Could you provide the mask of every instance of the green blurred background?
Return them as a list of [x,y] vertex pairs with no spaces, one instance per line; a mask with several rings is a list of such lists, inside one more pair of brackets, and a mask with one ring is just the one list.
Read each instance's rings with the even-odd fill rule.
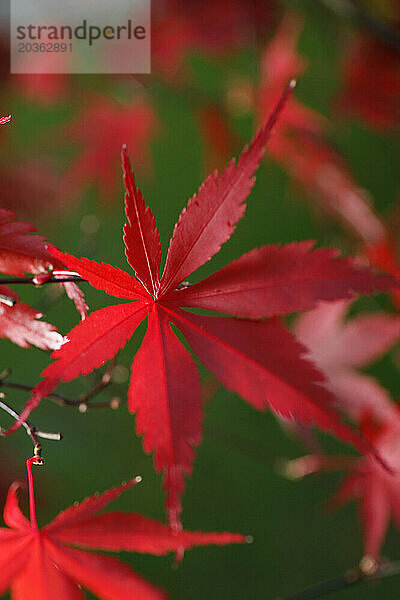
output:
[[[340,474],[324,474],[293,483],[279,475],[279,459],[300,457],[305,451],[299,442],[289,437],[270,413],[259,414],[239,398],[219,387],[205,409],[204,435],[183,500],[183,522],[186,529],[242,532],[255,538],[251,545],[189,550],[178,569],[172,569],[173,557],[157,557],[123,553],[122,559],[152,581],[169,591],[172,599],[261,599],[281,596],[355,566],[362,555],[361,536],[354,504],[332,513],[324,505],[339,481]],[[77,150],[70,141],[63,141],[62,126],[80,117],[92,90],[127,104],[137,94],[147,96],[157,115],[158,127],[150,142],[150,168],[138,170],[137,180],[156,217],[165,251],[179,212],[205,177],[208,148],[201,133],[196,110],[203,97],[223,105],[228,83],[235,79],[257,85],[261,44],[244,44],[227,55],[192,51],[184,58],[190,69],[190,83],[169,81],[154,73],[137,81],[115,76],[69,76],[69,95],[49,105],[29,98],[7,80],[2,93],[2,111],[14,114],[12,124],[1,140],[2,164],[34,157],[45,162],[50,159],[61,169]],[[62,442],[43,442],[46,467],[35,470],[39,520],[43,524],[74,501],[120,483],[135,474],[141,474],[144,482],[127,492],[109,508],[138,511],[163,520],[162,478],[153,471],[152,458],[145,455],[124,401],[118,410],[90,410],[85,414],[44,401],[30,419],[43,430],[63,432]],[[356,26],[320,2],[298,1],[285,3],[304,16],[305,22],[298,49],[308,60],[308,69],[298,84],[297,97],[332,120],[331,137],[360,185],[371,193],[375,207],[383,215],[390,214],[398,196],[398,168],[399,142],[393,131],[379,133],[358,120],[346,120],[334,110],[334,99],[340,83],[339,62],[342,43],[356,32]],[[352,252],[351,240],[341,226],[317,211],[303,193],[271,159],[262,162],[244,217],[232,238],[210,264],[206,264],[191,281],[204,277],[255,246],[310,238]],[[107,203],[98,201],[95,180],[73,198],[59,186],[54,207],[29,208],[29,185],[26,189],[27,208],[18,211],[18,218],[29,220],[58,247],[127,269],[122,245],[123,197],[122,183]],[[33,288],[17,289],[24,301],[43,310],[46,319],[65,333],[79,321],[72,303],[48,288]],[[12,368],[11,380],[34,385],[50,357],[38,349],[25,350],[1,340],[1,368]],[[13,479],[25,479],[24,461],[31,453],[31,442],[22,430],[1,442],[1,463],[3,494]],[[144,332],[144,328],[117,356],[119,381],[103,392],[99,400],[119,395],[125,400],[130,364]],[[337,599],[395,598],[400,580],[395,578],[335,593]],[[250,140],[256,125],[250,113],[233,116],[229,125],[237,135],[229,152],[237,156],[244,140]],[[394,396],[399,393],[395,354],[379,362],[372,370]],[[89,389],[97,379],[97,374],[60,386],[60,390],[72,398]],[[83,284],[91,311],[109,304],[108,296]],[[384,545],[384,556],[399,558],[399,534],[391,529]],[[331,453],[349,451],[329,436],[320,436],[325,448]],[[23,393],[8,391],[8,401],[19,408],[28,397]],[[385,304],[385,299],[372,298],[359,302],[362,307],[373,310]],[[87,216],[94,215],[94,232],[86,231]],[[6,199],[3,205],[13,209],[12,199]],[[266,34],[265,43],[273,34],[273,29]],[[278,6],[278,21],[284,7]],[[1,425],[9,423],[5,414]]]

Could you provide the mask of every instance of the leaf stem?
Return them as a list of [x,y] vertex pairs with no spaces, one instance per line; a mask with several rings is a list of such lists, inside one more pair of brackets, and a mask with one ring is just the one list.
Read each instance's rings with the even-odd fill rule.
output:
[[37,531],[38,529],[35,504],[34,487],[32,469],[32,464],[39,465],[43,465],[44,462],[40,455],[35,453],[35,455],[26,461],[26,465],[28,477],[29,497],[30,515],[30,519],[32,528]]

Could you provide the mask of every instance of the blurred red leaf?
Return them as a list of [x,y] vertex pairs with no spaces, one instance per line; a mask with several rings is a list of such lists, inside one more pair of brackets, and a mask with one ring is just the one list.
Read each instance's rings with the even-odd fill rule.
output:
[[392,48],[372,36],[362,35],[353,33],[345,48],[342,63],[342,87],[339,93],[337,104],[341,111],[348,116],[357,116],[375,129],[387,131],[400,127],[400,54],[398,48]]
[[24,162],[19,160],[14,163],[0,168],[0,192],[2,199],[2,206],[15,212],[20,216],[31,219],[63,213],[68,207],[61,185],[59,176],[51,165],[39,160],[31,160]]
[[[328,122],[320,113],[306,106],[292,96],[281,121],[281,125],[268,147],[268,153],[318,204],[328,214],[340,219],[344,225],[364,241],[375,242],[383,237],[385,232],[384,226],[373,210],[366,196],[352,176],[344,160],[333,147],[327,138]],[[302,19],[288,11],[284,17],[274,37],[265,48],[261,63],[261,76],[257,93],[259,118],[262,122],[276,101],[283,80],[300,77],[307,67],[307,61],[299,55],[296,48],[303,25]]]
[[349,308],[349,302],[338,301],[333,303],[322,303],[313,310],[298,317],[294,330],[297,337],[310,351],[309,357],[328,376],[328,380],[324,385],[338,398],[342,410],[358,421],[365,413],[381,422],[385,422],[397,417],[397,413],[388,393],[374,377],[362,373],[358,369],[366,367],[383,356],[387,352],[400,340],[400,316],[381,313],[365,314],[359,315],[345,322],[345,316]]
[[255,35],[262,39],[275,22],[277,10],[277,3],[273,0],[254,0],[250,3],[245,0],[215,0],[211,4],[205,0],[161,0],[152,7],[152,61],[157,70],[169,78],[176,76],[182,68],[184,60],[190,51],[200,51],[208,53],[219,53],[228,52],[248,42],[254,43]]
[[366,456],[359,458],[339,456],[307,455],[289,462],[286,466],[285,473],[291,477],[299,478],[316,472],[346,470],[347,474],[341,483],[330,503],[333,507],[337,507],[353,499],[357,500],[363,535],[365,555],[377,561],[392,515],[396,526],[400,531],[400,483],[399,472],[400,450],[400,424],[399,415],[394,415],[397,408],[393,405],[392,419],[380,425],[379,430],[374,432],[373,439],[375,447],[389,469],[385,469],[371,456]]
[[394,470],[391,474],[369,456],[361,458],[342,482],[333,500],[336,505],[342,504],[353,498],[358,502],[364,541],[364,554],[377,559],[388,528],[391,515],[393,515],[396,526],[400,530],[400,482],[398,469],[400,456],[400,439],[399,420],[397,419],[382,428],[380,436],[375,436],[374,443],[378,451],[387,464]]
[[132,149],[133,156],[139,167],[149,170],[150,165],[149,144],[157,125],[157,117],[149,102],[140,99],[133,101],[128,105],[123,105],[103,96],[96,96],[88,105],[84,112],[76,117],[74,122],[67,127],[66,134],[78,147],[78,154],[65,174],[64,182],[74,193],[81,192],[82,186],[97,184],[100,198],[104,203],[109,204],[115,196],[115,192],[119,189],[118,164],[118,156],[123,142],[127,141]]

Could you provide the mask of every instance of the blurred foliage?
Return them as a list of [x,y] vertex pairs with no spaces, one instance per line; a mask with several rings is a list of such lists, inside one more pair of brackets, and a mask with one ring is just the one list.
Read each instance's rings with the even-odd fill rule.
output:
[[[250,546],[193,549],[176,571],[171,568],[173,558],[123,554],[123,560],[171,593],[171,599],[214,599],[222,600],[275,598],[356,565],[363,550],[354,505],[331,514],[324,504],[339,480],[339,475],[327,474],[292,483],[279,475],[279,458],[293,458],[305,452],[300,444],[286,435],[272,415],[258,413],[232,394],[220,388],[205,409],[204,441],[198,450],[193,473],[183,499],[183,523],[189,529],[238,531],[255,537]],[[13,113],[12,125],[1,137],[1,164],[32,159],[51,163],[59,174],[77,150],[63,138],[62,127],[73,119],[84,119],[84,109],[94,91],[124,102],[146,95],[154,108],[160,125],[150,144],[151,165],[136,178],[157,219],[165,251],[179,212],[204,178],[207,151],[195,112],[204,101],[223,102],[228,84],[235,79],[257,83],[260,45],[241,47],[227,57],[191,52],[186,59],[191,71],[190,85],[173,84],[156,73],[136,79],[108,76],[67,76],[67,92],[57,102],[47,105],[26,97],[23,86],[7,82],[1,95],[2,113]],[[119,410],[90,410],[84,415],[73,409],[57,407],[46,399],[30,418],[42,430],[62,431],[63,442],[44,442],[45,468],[35,470],[40,522],[44,523],[71,502],[119,483],[134,474],[141,474],[144,481],[115,502],[114,507],[163,518],[163,497],[160,480],[134,431],[134,420],[123,403]],[[305,1],[286,2],[304,15],[305,23],[298,50],[308,59],[308,69],[299,82],[297,95],[303,102],[326,115],[331,122],[332,137],[361,187],[369,191],[380,214],[390,215],[398,196],[399,141],[392,132],[378,133],[355,119],[345,121],[335,109],[334,100],[339,84],[339,60],[343,39],[354,34],[354,27],[322,3]],[[313,238],[323,245],[333,245],[353,251],[342,226],[318,213],[302,192],[272,160],[266,158],[259,170],[246,213],[234,235],[212,262],[201,269],[198,278],[203,277],[252,248],[270,243]],[[27,211],[20,210],[17,217],[31,220],[41,232],[62,249],[92,257],[126,269],[122,240],[122,185],[106,204],[97,201],[95,180],[75,197],[61,185],[48,206],[29,206],[29,185],[25,189]],[[24,301],[45,311],[47,320],[66,333],[79,319],[71,303],[48,286],[40,290],[26,287],[19,290]],[[48,354],[35,348],[27,351],[2,340],[2,367],[12,367],[12,380],[36,385],[41,370],[48,364]],[[8,475],[4,487],[14,479],[25,479],[24,460],[31,452],[31,442],[21,431],[2,441],[0,469]],[[396,598],[399,581],[393,580],[336,593],[336,599]],[[251,138],[255,125],[250,113],[231,118],[231,126],[238,136],[230,151],[237,155],[243,141]],[[394,394],[398,393],[398,374],[392,358],[387,358],[371,369]],[[73,398],[89,388],[97,374],[60,386],[62,392]],[[144,329],[119,353],[117,362],[128,370]],[[83,284],[91,311],[109,303],[106,295]],[[392,558],[399,558],[399,534],[390,530],[383,553]],[[114,383],[101,397],[126,396],[127,382]],[[86,215],[96,215],[99,228],[92,233],[83,231]],[[8,400],[15,407],[22,406],[27,394],[9,391]],[[332,452],[344,450],[333,438],[322,437],[325,447]],[[368,299],[370,309],[379,308],[379,299]],[[5,206],[13,209],[12,198],[2,198]]]

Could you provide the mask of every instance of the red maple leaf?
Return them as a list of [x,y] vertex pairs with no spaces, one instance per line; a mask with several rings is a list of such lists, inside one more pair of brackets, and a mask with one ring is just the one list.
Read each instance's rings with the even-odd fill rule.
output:
[[0,117],[0,124],[5,124],[11,121],[11,115],[6,116]]
[[37,457],[31,457],[27,462],[30,503],[30,521],[23,514],[18,506],[17,490],[21,485],[18,481],[11,485],[4,510],[4,518],[7,528],[0,528],[0,595],[11,587],[13,600],[25,600],[30,597],[39,600],[84,600],[82,586],[104,600],[159,600],[166,597],[163,592],[145,580],[120,561],[103,554],[97,554],[80,549],[114,551],[131,551],[160,555],[183,548],[187,549],[197,545],[243,543],[247,539],[240,534],[189,532],[183,531],[177,534],[161,523],[136,513],[111,512],[99,515],[98,513],[122,493],[141,479],[136,478],[115,488],[88,498],[79,504],[75,503],[57,516],[54,520],[40,530],[37,525],[31,464],[37,464]]
[[[267,246],[251,251],[205,280],[189,287],[181,284],[187,277],[211,258],[229,238],[245,210],[245,201],[254,183],[254,174],[263,155],[266,141],[289,92],[287,91],[268,122],[244,151],[236,165],[233,160],[221,175],[216,171],[206,180],[181,214],[171,239],[163,275],[159,278],[161,254],[160,238],[153,215],[136,185],[125,148],[123,154],[127,224],[123,227],[127,260],[136,273],[136,278],[110,265],[83,258],[79,259],[51,248],[53,254],[99,289],[130,302],[107,307],[95,312],[68,334],[68,342],[52,356],[57,359],[42,372],[46,379],[36,387],[22,414],[23,419],[61,380],[67,381],[90,372],[112,357],[133,335],[139,324],[148,316],[148,328],[143,343],[134,360],[128,398],[129,410],[136,413],[137,432],[144,435],[144,447],[147,452],[154,451],[157,470],[163,471],[170,522],[179,530],[180,497],[184,486],[184,475],[191,472],[195,446],[200,442],[202,413],[199,378],[195,363],[171,327],[171,323],[181,331],[202,362],[231,390],[239,394],[258,410],[265,410],[267,405],[283,416],[315,423],[366,450],[364,444],[330,407],[333,397],[319,385],[324,377],[302,357],[305,350],[277,320],[263,320],[267,317],[312,308],[318,299],[349,298],[357,291],[369,293],[387,287],[392,281],[390,277],[375,275],[371,270],[358,268],[350,259],[340,258],[334,249],[313,249],[314,242],[293,243],[283,247]],[[242,319],[199,315],[180,309],[187,306],[231,314]]]
[[[50,349],[54,350],[60,347],[63,339],[61,335],[55,331],[55,327],[47,322],[39,320],[43,315],[26,304],[19,302],[13,306],[8,304],[0,299],[0,337],[9,339],[16,344],[27,349],[30,345],[34,345],[40,348],[46,350]],[[18,300],[18,296],[8,287],[4,285],[0,285],[0,295],[4,295],[7,298]]]
[[400,340],[400,316],[378,313],[359,315],[345,322],[344,319],[351,303],[344,301],[338,301],[331,303],[321,303],[314,309],[298,317],[294,330],[296,337],[311,351],[309,356],[328,377],[328,381],[324,385],[338,398],[342,410],[358,421],[366,412],[382,423],[393,418],[394,406],[389,394],[374,377],[361,373],[357,369],[366,367],[381,357]]
[[101,96],[97,96],[90,102],[84,114],[79,116],[67,129],[67,136],[72,138],[73,142],[81,145],[81,150],[66,173],[64,182],[68,186],[81,191],[83,184],[97,184],[99,196],[105,203],[109,203],[119,186],[119,181],[117,167],[119,153],[123,140],[128,140],[131,144],[135,160],[144,168],[149,166],[148,145],[157,125],[157,119],[154,111],[149,102],[139,99],[126,106]]
[[[37,230],[30,223],[12,221],[17,216],[14,212],[0,207],[0,273],[16,276],[22,276],[26,273],[31,273],[38,276],[38,283],[55,274],[61,269],[63,275],[65,268],[64,263],[54,257],[48,250],[52,245],[42,235],[27,235]],[[85,302],[83,293],[74,282],[62,283],[68,296],[73,300],[82,318],[86,317],[88,307]]]

